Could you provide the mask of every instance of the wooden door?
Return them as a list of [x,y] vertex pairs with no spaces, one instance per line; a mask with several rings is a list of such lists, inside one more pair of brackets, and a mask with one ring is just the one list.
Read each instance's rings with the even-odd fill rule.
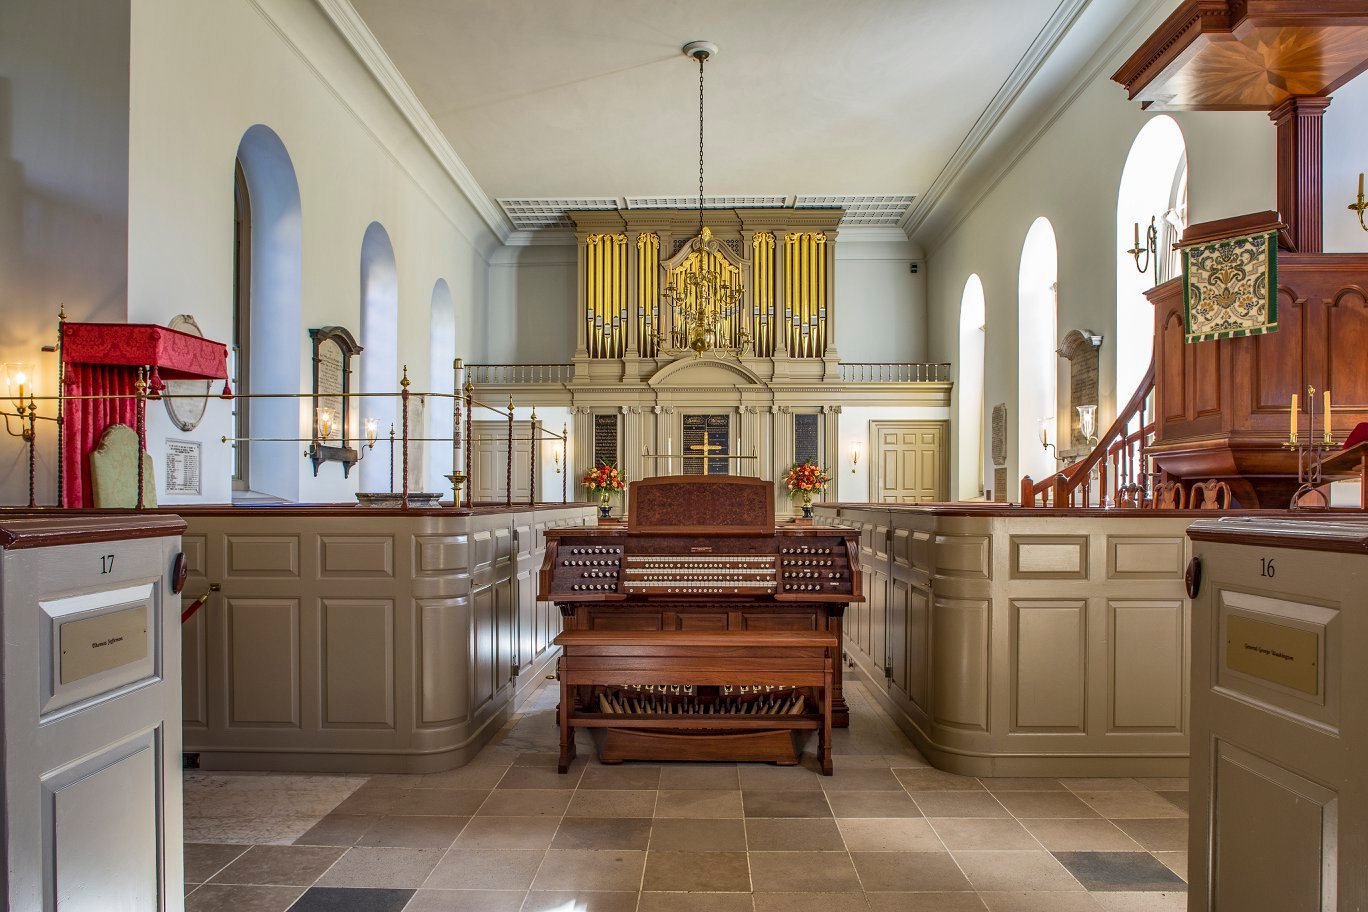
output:
[[882,421],[870,423],[874,449],[871,470],[871,501],[883,503],[915,503],[945,501],[947,496],[948,480],[948,461],[946,449],[947,421]]
[[[505,503],[507,499],[508,425],[506,421],[474,421],[472,426],[471,475],[472,498],[475,503]],[[513,426],[514,437],[512,482],[514,503],[525,503],[529,501],[533,428],[531,421],[516,421]]]

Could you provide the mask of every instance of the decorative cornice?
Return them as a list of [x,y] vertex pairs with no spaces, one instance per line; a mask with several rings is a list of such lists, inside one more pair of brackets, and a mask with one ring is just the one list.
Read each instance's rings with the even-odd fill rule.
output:
[[1092,0],[1062,0],[959,146],[928,189],[919,195],[914,205],[904,217],[900,225],[909,239],[913,236],[976,155],[1007,113],[1074,25]]
[[513,231],[512,226],[500,207],[488,196],[441,131],[360,15],[348,0],[314,0],[317,5],[393,103],[498,239],[506,244]]

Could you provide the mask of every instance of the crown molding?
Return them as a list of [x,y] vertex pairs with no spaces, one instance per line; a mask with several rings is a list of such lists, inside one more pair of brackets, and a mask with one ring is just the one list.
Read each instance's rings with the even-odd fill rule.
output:
[[314,0],[317,5],[420,138],[500,242],[507,243],[513,232],[512,226],[501,208],[483,189],[441,131],[360,15],[348,0]]
[[960,177],[1012,107],[1089,5],[1092,0],[1061,0],[1059,5],[1028,48],[929,188],[919,195],[900,224],[907,236],[912,239],[950,188]]
[[1122,20],[1098,45],[1098,49],[1079,69],[1073,79],[1054,95],[1052,102],[1035,122],[1035,128],[1024,134],[992,165],[977,187],[970,190],[971,199],[958,209],[954,219],[948,223],[934,240],[934,246],[926,245],[927,257],[933,257],[944,244],[977,209],[992,191],[1021,161],[1072,106],[1089,86],[1104,76],[1106,70],[1115,66],[1115,62],[1146,31],[1145,26],[1170,0],[1136,0]]

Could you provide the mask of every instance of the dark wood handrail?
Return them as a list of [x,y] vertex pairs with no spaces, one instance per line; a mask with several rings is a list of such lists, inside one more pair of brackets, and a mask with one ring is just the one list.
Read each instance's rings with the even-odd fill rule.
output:
[[[1093,469],[1106,459],[1110,449],[1119,439],[1127,436],[1126,429],[1137,414],[1142,414],[1146,400],[1154,387],[1155,373],[1155,362],[1153,357],[1135,392],[1091,452],[1082,460],[1037,483],[1028,476],[1023,477],[1021,486],[1022,506],[1035,507],[1037,498],[1052,489],[1051,506],[1056,507],[1068,506],[1067,499],[1091,473]],[[1141,437],[1145,431],[1142,422]]]

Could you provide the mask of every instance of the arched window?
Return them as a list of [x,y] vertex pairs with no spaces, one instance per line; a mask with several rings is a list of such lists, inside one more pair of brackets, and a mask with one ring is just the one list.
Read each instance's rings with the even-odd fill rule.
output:
[[1116,393],[1117,408],[1131,397],[1151,360],[1154,334],[1153,307],[1143,293],[1156,283],[1156,270],[1153,261],[1147,274],[1139,272],[1132,256],[1124,251],[1135,246],[1137,228],[1142,248],[1150,220],[1154,218],[1157,235],[1157,282],[1161,283],[1177,276],[1181,268],[1177,252],[1171,248],[1178,241],[1187,222],[1187,159],[1183,136],[1177,123],[1165,114],[1152,118],[1136,136],[1125,164],[1118,194],[1117,219],[1117,246],[1118,250],[1116,316]]
[[1039,481],[1058,470],[1054,453],[1042,446],[1042,430],[1051,444],[1058,444],[1057,323],[1058,260],[1055,233],[1049,220],[1042,217],[1033,223],[1024,242],[1019,272],[1018,387],[1018,473]]
[[[455,316],[454,302],[446,279],[437,279],[432,292],[430,314],[430,355],[428,388],[434,392],[449,393],[454,389],[453,363],[456,355]],[[439,398],[432,401],[428,409],[428,436],[434,440],[426,445],[428,452],[428,479],[426,491],[449,491],[449,480],[444,477],[452,470],[452,448],[453,424],[452,399]]]
[[[367,393],[398,393],[400,381],[398,358],[398,280],[394,251],[388,234],[380,222],[371,222],[364,233],[360,255],[361,343],[364,349],[360,362],[361,391]],[[361,397],[361,421],[356,427],[364,427],[368,419],[375,419],[379,435],[387,438],[390,426],[394,427],[397,439],[402,433],[398,398],[387,396]],[[387,451],[361,462],[361,487],[365,492],[389,491],[391,474]],[[392,476],[396,491],[402,488],[402,449],[397,445]],[[410,425],[410,437],[421,436]]]
[[959,336],[959,381],[957,385],[958,411],[958,456],[959,500],[979,499],[984,489],[983,419],[984,405],[984,368],[986,333],[986,305],[982,283],[978,275],[974,273],[967,281],[962,295]]
[[[300,194],[292,162],[278,134],[260,123],[246,130],[238,146],[235,173],[235,219],[236,307],[234,325],[238,393],[296,393],[301,387],[301,301],[302,245]],[[238,441],[235,456],[235,487],[292,501],[298,499],[301,464],[296,443],[268,441],[260,438],[276,438],[285,441],[301,436],[301,402],[284,398],[235,401],[235,436],[258,438],[255,442]]]

